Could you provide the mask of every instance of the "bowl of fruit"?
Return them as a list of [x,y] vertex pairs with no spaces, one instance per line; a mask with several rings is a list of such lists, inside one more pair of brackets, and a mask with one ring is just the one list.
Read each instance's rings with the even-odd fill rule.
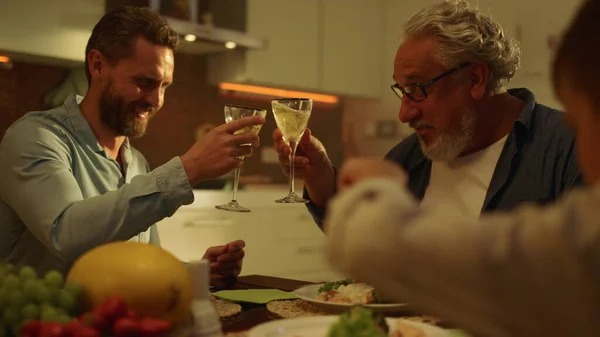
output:
[[155,337],[167,335],[172,336],[186,333],[194,324],[190,311],[193,295],[192,279],[184,264],[170,253],[160,247],[134,242],[113,242],[96,247],[79,257],[71,266],[66,276],[55,270],[40,275],[30,266],[15,267],[9,264],[0,265],[0,337],[38,337]]
[[166,335],[171,333],[173,329],[172,323],[167,320],[150,317],[142,317],[129,307],[123,298],[117,296],[109,297],[99,306],[90,311],[83,310],[81,304],[81,287],[74,283],[65,283],[63,275],[57,271],[50,271],[43,276],[39,277],[33,268],[27,266],[17,269],[11,264],[0,266],[0,336],[7,337],[15,336],[32,337],[42,336],[46,337],[98,337],[103,336],[126,337],[149,337]]

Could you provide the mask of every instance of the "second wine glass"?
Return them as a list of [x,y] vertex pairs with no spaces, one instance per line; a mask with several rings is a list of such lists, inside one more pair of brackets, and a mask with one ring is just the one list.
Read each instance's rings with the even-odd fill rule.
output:
[[[256,116],[266,117],[267,111],[263,109],[231,105],[225,105],[224,109],[225,121],[228,123],[245,117]],[[239,181],[241,170],[239,167],[234,170],[233,197],[229,203],[215,206],[218,209],[237,212],[250,212],[250,209],[242,206],[237,202],[237,196]],[[235,134],[240,134],[248,132],[252,132],[258,134],[262,126],[263,125],[254,125],[256,126],[247,127],[236,131]],[[251,144],[244,144],[240,146],[251,146]],[[243,156],[237,159],[244,160]]]
[[273,113],[276,123],[282,134],[284,142],[291,147],[291,151],[289,158],[290,163],[289,186],[289,194],[284,198],[276,200],[277,203],[307,203],[309,201],[299,196],[295,193],[294,172],[294,163],[297,147],[307,127],[311,115],[312,107],[312,100],[307,98],[285,98],[272,100],[272,107]]

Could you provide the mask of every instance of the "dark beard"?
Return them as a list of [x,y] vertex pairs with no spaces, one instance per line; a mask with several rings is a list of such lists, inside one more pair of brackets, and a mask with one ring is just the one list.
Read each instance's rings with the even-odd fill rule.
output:
[[[118,135],[133,138],[137,138],[142,137],[145,133],[149,119],[155,114],[156,110],[149,104],[143,100],[136,100],[126,104],[123,98],[112,93],[109,85],[103,92],[100,98],[100,119],[103,124],[112,130]],[[149,112],[147,118],[143,120],[137,118],[136,108],[140,107]]]

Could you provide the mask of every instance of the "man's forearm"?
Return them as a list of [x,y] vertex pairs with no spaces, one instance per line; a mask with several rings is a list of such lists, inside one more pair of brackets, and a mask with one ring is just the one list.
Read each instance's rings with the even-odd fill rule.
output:
[[[183,204],[193,203],[193,194],[178,158],[174,159],[150,173],[134,177],[131,182],[114,191],[90,198],[83,199],[80,191],[70,172],[58,168],[52,176],[45,176],[41,173],[32,178],[25,184],[13,186],[19,190],[6,194],[7,201],[31,232],[47,247],[70,262],[86,251],[103,243],[120,240],[126,240],[146,230],[154,223],[170,215]],[[55,197],[47,192],[54,191],[62,191]],[[11,179],[10,182],[17,182],[19,179]]]
[[311,201],[316,207],[323,208],[327,205],[328,201],[335,195],[336,187],[336,173],[334,168],[332,165],[328,166],[323,175],[311,181],[305,182],[305,186],[310,196]]
[[73,203],[56,221],[51,231],[52,244],[56,250],[71,259],[100,244],[117,240],[127,240],[143,231],[164,218],[170,216],[183,204],[190,204],[193,200],[193,195],[190,188],[186,190],[186,182],[181,175],[176,175],[171,171],[181,164],[175,159],[151,173],[134,177],[130,183],[123,186],[119,189],[102,195]]

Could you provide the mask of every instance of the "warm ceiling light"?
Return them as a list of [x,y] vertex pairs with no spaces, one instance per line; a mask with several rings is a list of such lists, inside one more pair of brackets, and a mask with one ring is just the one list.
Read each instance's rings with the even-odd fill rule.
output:
[[187,34],[184,36],[184,40],[189,42],[193,42],[196,41],[197,37],[195,35],[191,34]]
[[302,97],[303,98],[309,98],[316,102],[335,104],[339,101],[337,96],[328,95],[304,92],[288,90],[243,84],[227,83],[220,83],[219,88],[223,90],[227,90],[257,94],[262,95],[266,95],[275,97],[290,98]]
[[237,45],[236,43],[232,41],[229,41],[225,43],[225,47],[228,49],[235,49]]
[[0,56],[0,63],[10,63],[11,61],[9,57],[7,56]]

